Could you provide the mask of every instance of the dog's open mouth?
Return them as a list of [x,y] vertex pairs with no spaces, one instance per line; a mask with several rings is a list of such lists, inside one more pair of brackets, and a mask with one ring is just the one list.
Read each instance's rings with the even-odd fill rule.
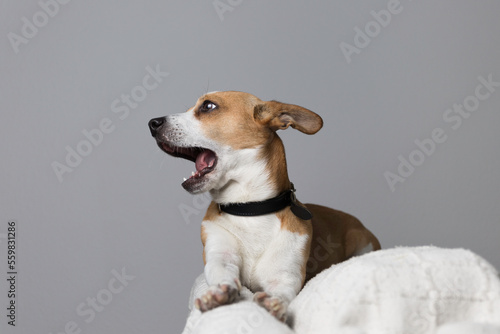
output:
[[158,144],[160,148],[168,154],[177,157],[183,158],[195,162],[196,172],[193,171],[189,178],[184,178],[183,187],[186,188],[191,188],[194,183],[198,183],[203,177],[215,169],[217,162],[217,155],[212,151],[208,149],[199,147],[179,147],[170,145],[167,143],[159,143]]

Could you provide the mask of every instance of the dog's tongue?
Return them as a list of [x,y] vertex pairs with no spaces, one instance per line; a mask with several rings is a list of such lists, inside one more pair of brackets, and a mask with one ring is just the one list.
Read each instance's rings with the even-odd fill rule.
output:
[[209,150],[205,150],[198,154],[198,155],[195,162],[196,168],[197,171],[200,172],[204,169],[208,167],[212,167],[214,165],[216,157],[214,152],[213,152]]

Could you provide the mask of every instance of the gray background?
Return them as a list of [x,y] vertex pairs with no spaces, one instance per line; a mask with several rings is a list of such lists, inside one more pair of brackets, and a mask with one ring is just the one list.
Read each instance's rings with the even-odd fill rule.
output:
[[[41,8],[37,1],[2,0],[0,14],[0,144],[1,163],[0,278],[6,276],[6,230],[9,219],[18,221],[17,327],[11,329],[2,310],[0,333],[60,333],[73,321],[83,333],[179,333],[184,325],[190,288],[196,276],[203,271],[199,228],[207,198],[189,196],[179,184],[194,168],[192,163],[166,156],[156,146],[146,125],[150,118],[185,111],[207,90],[244,90],[267,100],[275,99],[308,107],[322,116],[326,125],[317,135],[307,136],[292,130],[280,133],[287,148],[289,171],[301,201],[328,205],[356,215],[378,236],[384,247],[422,245],[469,248],[500,268],[500,214],[499,87],[455,130],[442,118],[446,110],[474,94],[480,76],[500,82],[500,1],[401,1],[389,24],[374,33],[369,44],[347,61],[340,48],[342,42],[354,45],[355,29],[375,20],[370,12],[387,9],[389,1],[297,1],[231,0],[230,10],[219,16],[212,1],[72,1],[62,6],[16,54],[7,34],[22,34],[24,16],[31,22]],[[97,128],[103,118],[109,118],[114,128],[72,172],[64,174],[60,183],[51,165],[54,161],[65,163],[66,145],[74,149],[85,137],[81,131]],[[383,174],[387,171],[397,173],[400,155],[407,159],[418,148],[413,141],[428,139],[435,128],[442,128],[447,137],[403,183],[397,183],[392,192]],[[111,109],[112,102],[141,84],[147,68],[157,67],[170,74],[123,120]],[[98,296],[107,303],[91,322],[76,312],[78,305]],[[113,269],[134,277],[122,291],[107,299]],[[6,281],[0,280],[0,310],[8,304]],[[180,210],[190,210],[190,215],[184,218]]]

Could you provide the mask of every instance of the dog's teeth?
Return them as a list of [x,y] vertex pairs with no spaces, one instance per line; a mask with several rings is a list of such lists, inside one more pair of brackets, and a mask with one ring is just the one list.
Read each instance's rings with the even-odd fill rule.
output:
[[192,172],[191,175],[194,176],[195,176],[195,172]]
[[183,177],[183,181],[186,181],[188,179],[184,178]]

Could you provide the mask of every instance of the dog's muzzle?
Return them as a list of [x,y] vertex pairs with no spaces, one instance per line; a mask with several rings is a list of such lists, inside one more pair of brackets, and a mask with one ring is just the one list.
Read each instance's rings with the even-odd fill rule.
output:
[[148,124],[151,132],[152,137],[156,137],[158,131],[166,121],[166,117],[158,117],[160,118],[155,118],[150,120]]

